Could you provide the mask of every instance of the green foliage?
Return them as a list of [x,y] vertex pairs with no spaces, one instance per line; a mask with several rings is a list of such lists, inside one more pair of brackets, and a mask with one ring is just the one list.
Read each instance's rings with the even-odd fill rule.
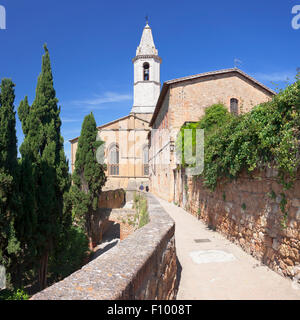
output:
[[223,201],[226,201],[226,193],[224,191],[222,195]]
[[14,102],[15,96],[14,89],[15,85],[13,83],[10,79],[3,79],[0,87],[1,91],[0,96],[0,167],[6,169],[8,173],[14,177],[17,171],[17,144],[16,131],[15,127],[16,123],[14,107]]
[[276,193],[272,190],[269,194],[268,192],[269,197],[274,200],[276,199]]
[[206,185],[214,190],[219,178],[223,177],[232,179],[237,177],[240,172],[244,169],[250,172],[257,168],[263,168],[270,165],[278,169],[280,182],[287,188],[291,187],[291,183],[294,179],[300,162],[298,152],[299,148],[300,120],[299,114],[300,110],[300,82],[299,80],[277,95],[269,102],[256,106],[251,112],[234,119],[225,124],[214,134],[210,137],[205,145],[205,165],[204,176]]
[[[207,141],[211,135],[218,131],[218,129],[234,117],[229,113],[224,105],[220,104],[215,104],[205,109],[205,114],[201,120],[195,123],[189,123],[183,126],[182,127],[178,135],[176,142],[176,151],[177,155],[181,161],[183,167],[188,166],[194,166],[192,159],[185,159],[185,155],[195,155],[196,149],[196,129],[204,129],[205,141]],[[188,133],[190,129],[191,134]]]
[[68,166],[63,147],[63,139],[60,133],[61,124],[60,115],[60,109],[57,105],[58,100],[53,86],[53,79],[48,49],[44,45],[45,53],[42,59],[42,71],[38,78],[35,100],[30,108],[27,97],[20,104],[18,111],[25,137],[20,149],[22,157],[21,161],[21,178],[24,183],[21,187],[23,208],[18,221],[18,234],[22,240],[21,244],[27,261],[31,260],[34,265],[39,267],[39,279],[41,288],[46,287],[46,279],[48,260],[49,255],[55,247],[60,236],[65,232],[66,222],[69,221],[70,212],[66,211],[64,205],[64,195],[70,188],[70,179],[68,171]]
[[147,205],[147,200],[145,199],[141,199],[140,202],[140,214],[139,225],[138,227],[140,228],[147,224],[149,221],[149,217]]
[[71,192],[73,200],[74,206],[73,208],[75,216],[80,226],[84,226],[88,236],[89,236],[91,243],[91,220],[93,213],[98,209],[98,201],[101,190],[106,181],[105,170],[105,166],[97,162],[96,155],[98,149],[104,142],[97,139],[98,132],[95,120],[92,113],[85,117],[83,122],[80,136],[78,141],[78,145],[76,154],[75,167],[72,179],[74,184],[71,188]]
[[49,262],[49,270],[51,281],[59,281],[66,277],[77,270],[82,267],[85,261],[89,255],[88,240],[86,235],[84,231],[79,227],[71,226],[60,240],[58,244],[55,249],[55,251],[51,258]]
[[206,137],[210,134],[211,134],[217,131],[219,127],[220,127],[226,122],[230,121],[233,117],[228,111],[226,107],[222,104],[213,104],[213,105],[205,109],[205,114],[198,122],[196,127],[200,129],[204,129],[205,131]]
[[202,209],[198,208],[197,213],[197,218],[200,219],[201,215],[201,210]]
[[280,208],[282,213],[283,213],[283,216],[281,221],[281,225],[283,229],[285,229],[287,228],[287,224],[288,212],[286,210],[286,203],[287,205],[286,195],[283,193],[280,194],[281,198],[279,205]]
[[18,289],[14,291],[6,290],[0,291],[0,301],[3,300],[27,300],[29,299],[29,295],[23,290],[25,289]]
[[20,244],[16,236],[15,227],[15,223],[20,205],[19,201],[18,178],[19,169],[17,159],[17,142],[15,125],[16,125],[14,106],[15,95],[13,82],[9,79],[3,79],[0,88],[0,264],[5,266],[7,277],[7,286],[11,288],[11,279],[14,275],[14,264],[17,260],[20,249]]
[[133,199],[133,207],[136,208],[138,204],[139,198],[139,194],[136,192],[134,192]]
[[134,207],[136,211],[136,215],[138,220],[138,228],[140,228],[147,224],[149,221],[149,216],[147,204],[147,199],[142,195],[135,192],[134,195]]
[[[219,182],[229,180],[236,179],[241,172],[245,169],[249,174],[255,169],[264,169],[267,167],[272,167],[278,169],[278,180],[287,190],[293,185],[300,162],[299,152],[300,142],[300,79],[298,74],[295,83],[282,90],[269,102],[258,105],[250,112],[237,117],[230,116],[225,112],[212,112],[211,110],[215,109],[221,110],[221,108],[213,106],[207,109],[204,117],[197,123],[192,124],[193,128],[205,128],[205,147],[204,170],[201,175],[204,179],[204,183],[209,189],[214,190]],[[181,146],[180,153],[185,148],[194,148],[194,140],[187,143],[190,145]],[[283,213],[285,213],[283,204],[281,207]],[[179,136],[179,143],[183,138]],[[186,166],[185,161],[182,165]]]

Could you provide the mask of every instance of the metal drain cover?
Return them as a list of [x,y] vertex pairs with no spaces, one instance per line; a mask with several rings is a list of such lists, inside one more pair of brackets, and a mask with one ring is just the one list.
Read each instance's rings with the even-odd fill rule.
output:
[[209,239],[195,239],[193,240],[197,243],[201,243],[210,242],[212,241]]

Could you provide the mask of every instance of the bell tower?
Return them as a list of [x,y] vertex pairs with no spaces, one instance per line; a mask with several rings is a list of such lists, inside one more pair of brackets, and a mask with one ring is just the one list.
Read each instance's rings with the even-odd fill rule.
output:
[[132,61],[134,66],[134,101],[131,113],[153,113],[160,93],[160,69],[161,59],[158,55],[158,51],[155,47],[151,29],[147,22],[142,34],[140,44],[137,48],[135,57]]

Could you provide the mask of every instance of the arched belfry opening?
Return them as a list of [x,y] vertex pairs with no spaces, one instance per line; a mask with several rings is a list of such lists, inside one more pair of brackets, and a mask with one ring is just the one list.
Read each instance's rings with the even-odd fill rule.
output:
[[150,78],[150,66],[148,62],[145,62],[143,65],[143,77],[144,81],[148,81]]

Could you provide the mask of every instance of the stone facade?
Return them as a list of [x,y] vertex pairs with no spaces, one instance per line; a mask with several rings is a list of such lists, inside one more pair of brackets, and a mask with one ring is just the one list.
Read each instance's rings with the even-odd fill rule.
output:
[[[276,174],[275,170],[269,169],[263,172],[255,172],[250,176],[244,173],[236,180],[230,183],[220,183],[214,193],[203,187],[201,179],[195,179],[185,176],[184,172],[178,172],[178,179],[176,185],[176,192],[175,203],[181,206],[197,217],[201,219],[211,228],[225,235],[228,239],[242,247],[245,251],[261,261],[275,271],[282,275],[291,277],[300,276],[300,174],[293,188],[288,191],[284,191],[282,186],[278,184],[275,178]],[[282,197],[281,193],[285,193],[287,202],[286,209],[288,211],[287,228],[281,226],[283,215],[280,209],[280,204]]]
[[31,300],[127,300],[133,300],[137,299],[150,300],[167,300],[176,298],[178,285],[176,252],[174,235],[175,229],[175,223],[164,210],[153,196],[148,193],[148,209],[150,217],[150,222],[142,228],[138,230],[122,241],[103,255],[99,256],[79,270],[63,280],[45,289],[32,297]]
[[[147,136],[150,130],[149,123],[152,114],[131,114],[127,116],[98,127],[100,139],[105,142],[105,161],[108,170],[105,172],[108,179],[103,189],[104,191],[121,188],[127,189],[130,181],[138,187],[143,182],[144,186],[148,185],[148,174],[145,174],[144,167],[144,148],[148,148]],[[118,146],[119,152],[119,157],[118,174],[114,175],[109,172],[109,153],[112,146]],[[71,140],[71,166],[73,172],[76,156],[78,138]]]
[[[165,82],[162,90],[153,116],[150,123],[152,129],[151,134],[149,155],[150,173],[150,188],[152,192],[169,201],[173,201],[174,197],[174,185],[175,181],[174,172],[176,168],[176,162],[175,153],[172,149],[181,126],[186,122],[198,121],[205,113],[205,109],[213,104],[220,103],[224,104],[230,112],[230,101],[233,97],[238,100],[238,113],[242,113],[250,111],[255,105],[270,100],[274,93],[269,89],[238,69],[227,69],[173,80]],[[164,129],[170,135],[161,133]]]

